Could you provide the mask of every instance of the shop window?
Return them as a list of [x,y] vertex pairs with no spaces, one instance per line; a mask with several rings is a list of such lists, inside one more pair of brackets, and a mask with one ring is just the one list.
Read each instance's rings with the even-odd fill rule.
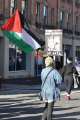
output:
[[9,44],[9,71],[13,71],[26,70],[26,54],[17,47],[15,45],[11,44]]

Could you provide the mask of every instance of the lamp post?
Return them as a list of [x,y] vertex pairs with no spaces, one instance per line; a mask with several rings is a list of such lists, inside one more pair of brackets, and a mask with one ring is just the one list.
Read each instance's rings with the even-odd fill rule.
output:
[[74,57],[75,59],[75,0],[73,0],[72,7],[72,13],[73,11],[72,16],[72,51],[73,63],[73,65],[75,61]]
[[[72,39],[72,49],[73,61],[73,66],[75,62],[75,0],[73,0],[73,5],[71,6],[73,6],[72,10],[73,8],[72,12],[73,10],[72,19],[72,26],[73,30]],[[78,87],[76,85],[76,79],[74,79],[74,88]],[[73,76],[74,78],[74,75]]]

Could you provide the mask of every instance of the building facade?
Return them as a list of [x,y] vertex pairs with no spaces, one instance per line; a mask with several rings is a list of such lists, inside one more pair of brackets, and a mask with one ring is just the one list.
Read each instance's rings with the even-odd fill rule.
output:
[[[66,61],[65,61],[68,57],[72,57],[73,58],[73,62],[75,61],[75,57],[78,57],[79,59],[80,53],[80,49],[79,51],[80,45],[80,39],[79,41],[80,37],[80,0],[57,0],[53,2],[52,0],[46,0],[40,1],[42,0],[37,0],[36,3],[36,12],[35,19],[37,19],[33,21],[36,21],[36,29],[38,29],[44,31],[46,29],[62,29],[63,31],[63,54],[64,52],[63,57],[63,63],[65,64]],[[65,57],[67,58],[64,58]]]
[[[35,37],[42,46],[43,51],[45,49],[45,45],[43,43],[45,40],[45,35],[44,37],[45,31],[45,29],[62,29],[63,31],[63,56],[61,59],[63,62],[64,65],[68,57],[73,57],[73,62],[75,59],[75,57],[80,57],[80,0],[54,0],[54,3],[53,0],[0,0],[0,25],[1,25],[5,22],[7,18],[11,17],[15,11],[17,7],[25,17],[29,25],[29,29],[31,30]],[[26,54],[22,51],[16,46],[9,42],[5,36],[4,37],[1,31],[0,32],[0,74],[3,78],[7,78],[26,77],[32,77],[40,75],[40,72],[43,64],[43,60],[41,51],[32,52],[31,54]]]

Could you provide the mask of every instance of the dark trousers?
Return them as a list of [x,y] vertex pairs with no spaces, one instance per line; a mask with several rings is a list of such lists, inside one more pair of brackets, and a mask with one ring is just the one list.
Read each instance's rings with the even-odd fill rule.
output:
[[52,115],[54,104],[54,102],[48,103],[46,101],[45,105],[44,110],[42,117],[42,120],[52,120]]
[[67,76],[64,78],[65,88],[67,93],[70,94],[73,86],[73,81],[74,83],[72,76]]

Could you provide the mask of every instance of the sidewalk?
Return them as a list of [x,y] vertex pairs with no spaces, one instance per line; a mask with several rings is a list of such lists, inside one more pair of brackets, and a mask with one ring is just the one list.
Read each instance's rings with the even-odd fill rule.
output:
[[[39,92],[41,88],[41,84],[33,85],[35,84],[31,85],[26,85],[28,84],[25,85],[21,84],[23,85],[19,84],[2,84],[2,88],[0,90],[0,94],[4,93],[2,92],[12,93],[10,92],[15,93],[19,92],[20,93],[21,92],[26,93],[26,91],[30,91],[34,92],[35,91]],[[64,83],[61,87],[61,93],[64,94],[65,94],[65,92]],[[80,92],[80,88],[75,89],[75,87],[72,91],[72,93],[76,92]]]
[[[6,90],[15,89],[13,88],[18,89],[25,89],[29,90],[27,89],[32,90],[40,90],[41,86],[41,83],[35,84],[36,83],[32,84],[27,84],[29,83],[25,84],[27,83],[23,84],[13,84],[7,83],[3,83],[1,87],[1,90]],[[64,91],[65,90],[64,83],[62,83],[61,87],[61,91]],[[74,90],[80,90],[80,88],[76,88],[78,89],[74,88]]]
[[36,84],[38,85],[34,84],[36,85],[32,84],[31,85],[25,84],[26,85],[22,84],[23,85],[19,84],[2,84],[2,88],[1,89],[2,91],[7,90],[15,90],[13,89],[17,90],[15,89],[24,90],[40,90],[41,84]]
[[3,78],[2,83],[11,84],[21,84],[25,85],[26,84],[30,85],[35,84],[40,84],[41,82],[41,81],[40,77],[30,77],[28,78],[18,78],[4,79]]

